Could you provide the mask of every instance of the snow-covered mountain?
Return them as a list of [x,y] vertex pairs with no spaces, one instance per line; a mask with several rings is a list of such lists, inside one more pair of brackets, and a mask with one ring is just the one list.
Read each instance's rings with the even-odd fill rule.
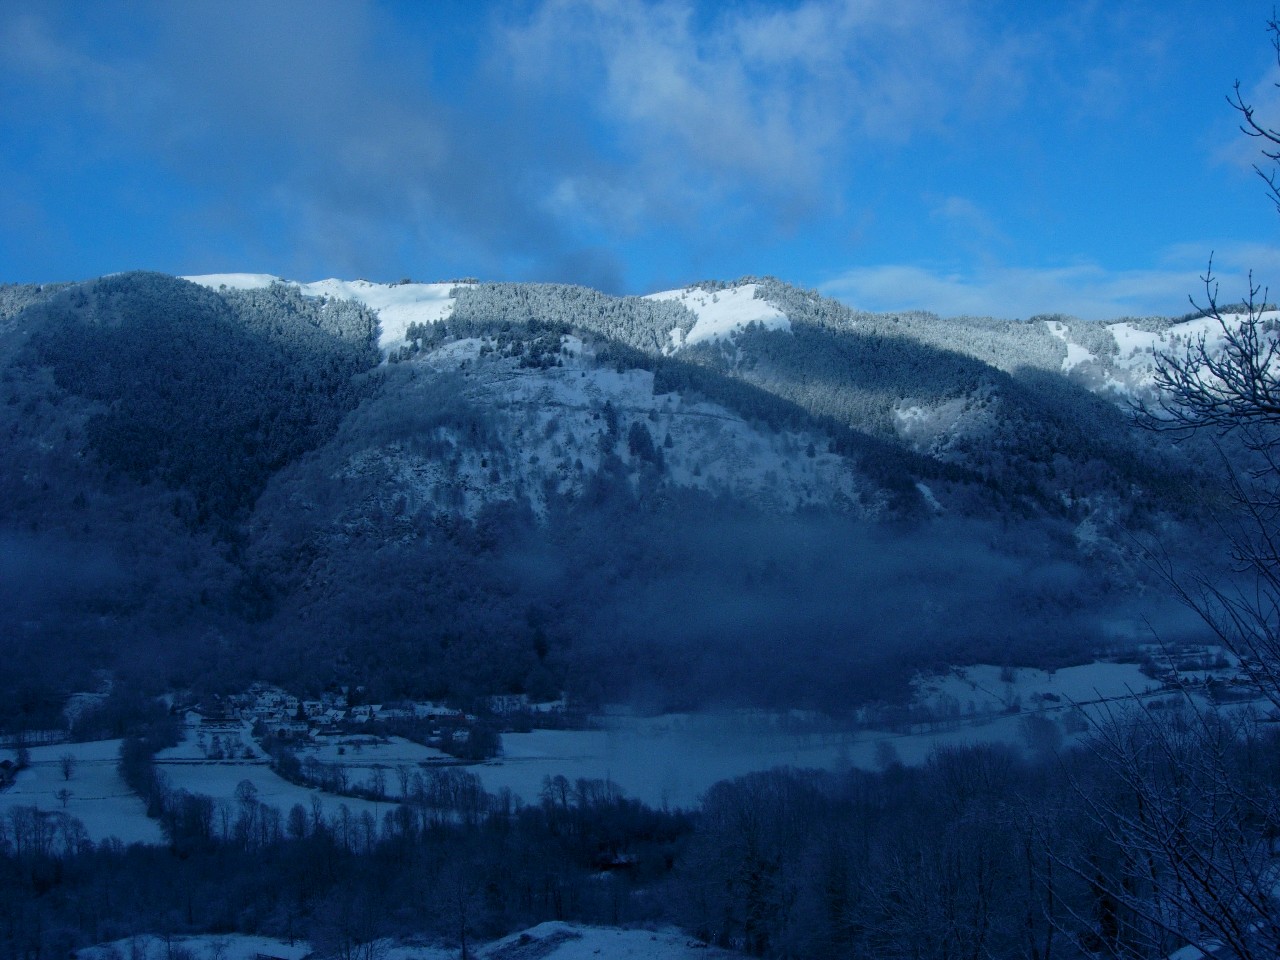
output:
[[[380,689],[442,696],[579,684],[580,691],[612,695],[640,684],[682,697],[725,696],[762,684],[780,701],[823,675],[823,700],[894,663],[952,648],[998,663],[1007,654],[1053,661],[1099,637],[1100,593],[1142,581],[1133,536],[1189,536],[1200,508],[1188,490],[1211,489],[1196,458],[1132,427],[1124,402],[1149,381],[1151,351],[1185,342],[1204,321],[942,320],[929,314],[867,314],[766,277],[704,284],[645,297],[612,297],[589,289],[548,284],[295,282],[261,274],[225,274],[187,278],[125,273],[80,284],[0,288],[4,523],[19,552],[102,554],[120,575],[104,601],[97,578],[75,604],[60,595],[21,614],[33,634],[129,631],[143,647],[176,631],[223,665],[247,657],[255,670],[319,684],[356,671]],[[783,634],[791,644],[758,658],[723,659]],[[663,665],[674,650],[703,660],[677,678]]]

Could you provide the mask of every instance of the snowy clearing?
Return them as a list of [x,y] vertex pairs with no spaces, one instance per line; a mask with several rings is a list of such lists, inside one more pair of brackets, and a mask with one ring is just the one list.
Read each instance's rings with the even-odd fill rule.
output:
[[457,285],[450,283],[421,284],[415,283],[387,285],[362,280],[352,281],[328,279],[298,285],[302,293],[309,296],[326,296],[357,301],[375,311],[379,317],[380,325],[378,345],[384,354],[406,343],[406,330],[411,323],[432,324],[450,316],[456,300],[451,294]]
[[[257,800],[286,814],[293,805],[299,804],[310,811],[313,797],[319,798],[324,817],[333,817],[343,804],[356,816],[368,811],[378,817],[388,809],[388,805],[351,797],[341,796],[298,785],[282,778],[271,769],[255,745],[255,758],[247,759],[240,755],[221,760],[208,760],[200,743],[202,733],[197,726],[188,726],[183,741],[175,747],[160,751],[156,756],[156,768],[171,788],[212,797],[216,803],[238,807],[236,790],[246,780],[255,787]],[[388,785],[396,778],[388,774]],[[212,736],[204,733],[206,741]]]
[[1020,715],[996,715],[944,729],[907,734],[871,730],[792,732],[780,723],[781,716],[745,712],[730,714],[667,715],[653,718],[611,717],[607,729],[586,731],[539,730],[503,736],[504,756],[473,768],[489,793],[507,788],[527,803],[537,803],[545,778],[563,775],[572,782],[580,778],[614,781],[625,793],[655,808],[693,808],[714,783],[781,766],[839,771],[852,768],[875,769],[882,742],[890,744],[900,763],[921,764],[936,747],[998,741],[1019,746],[1025,741]]
[[[81,821],[89,838],[98,843],[112,836],[124,843],[161,844],[163,836],[156,822],[148,818],[142,800],[132,792],[119,775],[117,767],[121,740],[29,747],[30,766],[19,774],[11,787],[0,793],[0,815],[8,815],[13,808],[34,806],[44,812],[64,813]],[[64,779],[62,756],[72,757],[70,777]],[[65,805],[57,793],[65,789],[68,794]],[[2,755],[12,757],[7,751]]]
[[[1140,330],[1129,323],[1121,322],[1106,326],[1119,348],[1119,354],[1115,359],[1116,366],[1142,375],[1139,385],[1146,385],[1150,383],[1155,354],[1170,352],[1176,354],[1203,338],[1210,355],[1220,349],[1224,341],[1223,326],[1232,330],[1238,329],[1247,318],[1242,314],[1223,314],[1221,324],[1213,317],[1203,317],[1178,323],[1158,332]],[[1270,311],[1259,315],[1258,319],[1265,325],[1280,320],[1280,312]]]
[[1068,326],[1060,321],[1045,321],[1050,333],[1066,344],[1067,354],[1063,361],[1061,369],[1063,373],[1068,373],[1076,367],[1084,363],[1095,361],[1096,357],[1091,352],[1079,345],[1071,342],[1068,338]]
[[946,675],[923,678],[916,683],[917,702],[939,703],[948,698],[959,704],[962,713],[971,714],[1005,710],[1015,705],[1030,708],[1045,704],[1081,704],[1152,692],[1160,689],[1162,684],[1144,675],[1136,663],[1096,662],[1050,672],[1033,668],[1012,668],[1010,680],[1001,680],[1002,668],[992,665],[980,665],[955,670]]
[[582,731],[541,730],[503,735],[503,757],[473,768],[490,793],[506,787],[526,802],[537,802],[545,777],[563,775],[569,779],[611,779],[628,794],[652,806],[690,808],[716,782],[779,766],[840,770],[852,768],[876,769],[888,746],[898,761],[910,765],[922,763],[939,747],[981,743],[1006,743],[1022,749],[1027,745],[1026,717],[1038,715],[1059,724],[1081,704],[1087,715],[1123,706],[1131,697],[1161,691],[1161,685],[1142,674],[1137,665],[1101,662],[1049,672],[1027,668],[1015,669],[1012,682],[1001,682],[999,666],[976,666],[918,682],[916,704],[935,710],[937,723],[918,722],[913,733],[873,730],[805,729],[786,714],[752,711],[643,717],[616,715],[605,718],[605,729]]
[[684,336],[678,329],[671,331],[672,348],[676,349],[702,342],[730,337],[750,324],[759,322],[765,329],[791,331],[791,325],[788,317],[766,300],[755,299],[757,284],[745,284],[741,286],[712,292],[697,288],[686,288],[650,294],[646,299],[663,301],[678,300],[698,318],[693,328]]
[[[594,927],[554,921],[547,922],[472,949],[479,960],[596,960],[601,957],[622,960],[719,960],[740,955],[709,947],[672,928],[653,930]],[[98,945],[77,951],[79,960],[117,960],[124,957],[139,960],[162,960],[181,948],[195,960],[255,960],[259,957],[301,960],[313,952],[310,943],[297,939],[293,944],[271,938],[236,934],[206,935],[177,937],[141,936]],[[384,939],[369,945],[368,955],[387,960],[456,960],[458,949],[429,942]]]
[[379,318],[379,347],[385,355],[406,343],[407,327],[413,323],[434,323],[451,315],[456,300],[451,294],[460,284],[448,283],[417,283],[383,284],[364,280],[346,281],[333,278],[307,283],[286,280],[267,274],[242,274],[230,273],[183,277],[182,279],[216,290],[222,287],[233,290],[261,289],[276,283],[286,283],[297,288],[303,295],[357,301],[377,313]]
[[385,739],[350,735],[328,739],[309,745],[305,744],[296,751],[299,759],[305,761],[309,757],[330,767],[340,765],[346,769],[351,787],[359,789],[373,789],[377,769],[382,769],[383,788],[387,797],[393,799],[402,797],[402,777],[411,778],[414,773],[420,773],[425,765],[454,765],[457,760],[440,750],[398,737],[392,737]]

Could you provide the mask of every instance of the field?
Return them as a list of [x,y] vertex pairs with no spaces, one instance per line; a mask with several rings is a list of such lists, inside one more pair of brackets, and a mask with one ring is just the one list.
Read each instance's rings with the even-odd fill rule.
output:
[[[546,730],[504,734],[502,756],[471,768],[489,792],[509,789],[526,803],[537,803],[546,777],[614,780],[626,794],[656,807],[695,807],[704,791],[718,781],[777,766],[871,769],[889,762],[920,764],[939,746],[987,741],[1048,748],[1083,735],[1089,715],[1161,689],[1133,664],[1097,663],[1054,672],[977,665],[919,681],[915,719],[892,730],[842,730],[805,715],[746,711],[642,717],[620,712],[602,717],[602,729],[568,731]],[[368,788],[380,767],[387,801],[379,802],[327,793],[288,782],[273,771],[246,727],[212,733],[189,724],[183,742],[156,755],[157,768],[172,788],[212,796],[222,808],[233,809],[241,783],[252,783],[258,800],[285,813],[296,803],[311,811],[314,796],[326,816],[335,816],[343,804],[357,817],[366,811],[379,818],[401,796],[402,780],[450,759],[439,751],[403,739],[348,735],[299,748],[300,759],[345,768],[350,788]],[[162,843],[160,831],[115,771],[120,741],[32,747],[31,765],[0,798],[0,814],[18,805],[79,817],[93,840],[114,836],[125,842]],[[70,779],[63,780],[61,756],[73,757]],[[1039,740],[1034,737],[1028,716],[1040,719]],[[67,789],[65,806],[58,793]]]
[[[310,811],[313,796],[319,798],[324,815],[331,818],[344,803],[353,814],[359,815],[367,810],[379,818],[388,805],[350,797],[342,797],[295,784],[282,778],[271,769],[261,750],[252,744],[247,727],[241,736],[219,735],[224,742],[230,740],[242,744],[237,757],[218,760],[209,759],[201,742],[201,733],[198,728],[188,725],[182,742],[175,747],[160,751],[156,757],[156,767],[172,788],[210,796],[221,805],[237,805],[237,787],[246,780],[255,788],[258,801],[286,813],[296,803]],[[254,756],[244,757],[246,745]],[[213,738],[207,734],[203,739],[207,745]]]
[[[558,922],[547,922],[473,949],[478,960],[594,960],[600,956],[620,960],[714,960],[742,956],[692,941],[674,928],[654,930],[605,928]],[[311,946],[301,939],[292,944],[268,938],[241,935],[203,936],[164,938],[153,936],[138,937],[78,950],[79,960],[163,960],[182,949],[194,960],[255,960],[259,957],[274,957],[283,960],[302,960],[311,953]],[[454,960],[459,950],[439,944],[387,940],[375,941],[350,955],[372,956],[387,960]]]
[[298,757],[304,761],[309,757],[329,766],[341,765],[347,770],[351,787],[371,789],[376,769],[382,768],[385,784],[385,795],[389,798],[401,797],[401,774],[421,771],[424,765],[456,763],[453,758],[441,751],[400,737],[378,738],[354,735],[332,738],[298,750]]
[[655,806],[690,808],[717,781],[776,766],[810,767],[837,770],[858,767],[871,770],[891,757],[905,764],[921,764],[935,747],[976,742],[1005,742],[1022,748],[1028,741],[1025,718],[1034,711],[1055,723],[1065,739],[1061,721],[1079,704],[1086,715],[1113,701],[1153,692],[1161,686],[1141,673],[1136,664],[1097,663],[1049,672],[1029,669],[1014,670],[1011,682],[1001,681],[999,667],[978,665],[920,683],[916,703],[935,706],[940,717],[946,704],[956,703],[956,716],[942,723],[913,725],[911,732],[868,730],[854,732],[816,728],[805,732],[806,718],[754,711],[640,717],[621,715],[605,718],[605,729],[585,731],[540,730],[503,736],[504,756],[474,768],[490,793],[507,787],[526,802],[536,802],[545,777],[561,774],[570,779],[612,779],[629,795]]
[[[98,842],[113,836],[124,843],[159,843],[164,840],[156,822],[146,817],[144,804],[121,779],[116,767],[121,740],[109,740],[85,743],[30,747],[30,766],[19,773],[13,786],[0,793],[0,814],[7,815],[13,808],[34,806],[43,811],[62,811],[82,821],[90,839]],[[72,758],[70,777],[64,780],[62,759],[65,755]],[[68,793],[65,806],[57,794],[64,788]]]

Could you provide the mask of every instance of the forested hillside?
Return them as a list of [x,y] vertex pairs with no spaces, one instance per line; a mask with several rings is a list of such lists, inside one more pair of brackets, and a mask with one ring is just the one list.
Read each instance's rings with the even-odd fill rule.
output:
[[[1145,574],[1134,535],[1176,544],[1201,538],[1195,491],[1215,490],[1199,460],[1133,428],[1115,390],[1096,392],[1098,370],[1126,371],[1112,328],[1054,319],[1015,323],[864,314],[770,279],[700,285],[697,298],[614,298],[580,287],[505,284],[407,285],[397,289],[394,337],[376,308],[267,278],[204,284],[137,272],[72,285],[0,288],[3,458],[4,628],[15,642],[2,679],[23,693],[3,708],[6,724],[39,725],[94,668],[134,669],[141,684],[235,686],[262,677],[302,690],[354,681],[375,697],[426,696],[466,701],[495,692],[568,693],[590,703],[630,697],[661,708],[727,702],[848,709],[870,698],[895,698],[921,666],[977,659],[1053,665],[1084,657],[1105,643]],[[742,323],[732,314],[753,297],[764,304]]]

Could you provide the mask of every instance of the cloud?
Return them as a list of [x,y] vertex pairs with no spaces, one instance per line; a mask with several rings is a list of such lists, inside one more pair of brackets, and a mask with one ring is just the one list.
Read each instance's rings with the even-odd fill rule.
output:
[[[1091,262],[1043,268],[995,266],[965,272],[937,270],[915,265],[878,265],[849,269],[820,286],[821,291],[859,309],[872,311],[925,310],[948,316],[962,315],[1025,318],[1042,313],[1061,313],[1085,319],[1100,320],[1129,316],[1181,315],[1191,310],[1190,297],[1202,305],[1206,299],[1202,278],[1208,265],[1205,248],[1186,245],[1168,249],[1153,268],[1115,271]],[[1274,275],[1280,290],[1280,248],[1251,245],[1228,247],[1214,258],[1219,302],[1237,302],[1247,295],[1249,269],[1257,279]]]
[[992,215],[985,209],[967,198],[960,196],[950,196],[936,200],[931,206],[930,215],[933,219],[945,225],[955,244],[984,255],[994,246],[1006,247],[1009,243],[1009,238],[1001,229]]
[[[1134,44],[1159,34],[1161,17],[1121,17],[1094,3],[1052,17],[995,11],[970,0],[939,6],[931,0],[798,0],[725,4],[701,0],[531,0],[524,4],[393,4],[375,0],[132,0],[128,3],[46,2],[0,8],[0,183],[0,207],[57,239],[55,258],[26,254],[19,273],[124,269],[141,265],[182,273],[252,269],[307,279],[326,274],[379,278],[471,274],[500,279],[559,279],[635,290],[693,275],[826,270],[859,233],[867,243],[885,243],[901,220],[920,240],[919,257],[1006,255],[1018,223],[998,205],[1028,189],[1015,175],[998,199],[984,189],[1010,165],[1057,161],[1037,153],[1039,124],[1114,112],[1141,115],[1133,100],[1181,58],[1176,45],[1130,65]],[[933,290],[968,303],[1001,273],[992,267],[970,277],[931,276]],[[884,288],[885,279],[849,276],[861,291]],[[0,250],[27,247],[15,226]],[[932,194],[924,209],[902,197]],[[989,211],[964,196],[985,196]]]
[[808,215],[833,203],[832,179],[848,156],[864,145],[898,144],[980,111],[997,111],[1017,97],[1019,86],[1011,80],[1029,55],[1022,44],[984,28],[960,5],[939,16],[936,6],[915,0],[853,2],[808,2],[782,9],[771,6],[698,6],[684,0],[547,0],[526,19],[508,24],[502,41],[506,59],[516,80],[549,96],[575,98],[615,146],[623,173],[642,182],[650,216],[666,216],[743,196],[776,205],[779,218]]
[[600,278],[600,262],[587,243],[541,202],[540,185],[559,177],[562,154],[526,133],[515,105],[493,90],[478,90],[475,104],[455,87],[438,93],[431,69],[432,37],[402,35],[404,26],[369,0],[316,0],[305,5],[275,0],[172,4],[155,0],[136,12],[137,27],[80,20],[81,4],[50,5],[33,14],[0,19],[0,72],[21,82],[20,92],[0,98],[0,108],[25,117],[56,116],[63,135],[37,129],[50,164],[65,166],[127,162],[135,172],[153,167],[184,187],[183,201],[203,209],[170,226],[177,234],[199,236],[192,222],[209,230],[208,255],[224,250],[229,235],[247,252],[275,257],[254,267],[303,276],[319,269],[372,276],[421,272],[424,263],[441,263],[441,269],[509,275],[519,263],[540,279],[547,270],[591,262],[592,279]]

